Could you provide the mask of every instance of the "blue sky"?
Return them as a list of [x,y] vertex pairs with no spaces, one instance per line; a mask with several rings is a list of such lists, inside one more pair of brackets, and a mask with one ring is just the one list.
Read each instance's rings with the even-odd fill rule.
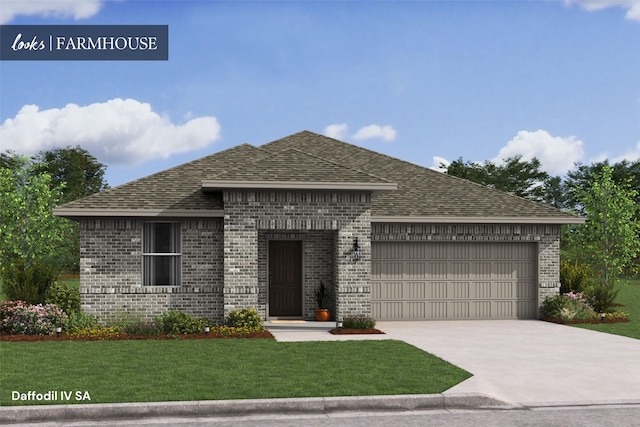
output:
[[518,154],[540,158],[544,169],[553,174],[563,174],[576,162],[635,160],[640,158],[640,0],[532,1],[261,1],[147,1],[51,0],[44,1],[0,0],[1,24],[160,24],[169,26],[169,61],[3,61],[0,65],[0,150],[10,149],[28,155],[54,147],[81,145],[108,166],[106,178],[111,187],[244,142],[259,145],[305,129],[328,135],[428,167],[461,157],[472,161],[496,160]]

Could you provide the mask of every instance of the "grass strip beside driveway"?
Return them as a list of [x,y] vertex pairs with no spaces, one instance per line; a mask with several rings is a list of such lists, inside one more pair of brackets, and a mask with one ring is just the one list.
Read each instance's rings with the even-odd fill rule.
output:
[[[394,340],[366,341],[295,342],[283,343],[265,339],[218,339],[214,340],[167,340],[66,342],[0,342],[0,405],[136,402],[343,396],[441,393],[471,376],[465,371],[403,342]],[[74,391],[73,399],[62,401],[59,392],[57,401],[12,401],[13,392],[27,393],[31,391],[43,394],[50,390]],[[76,391],[89,393],[91,401],[74,400]]]
[[628,283],[618,285],[620,290],[616,302],[623,304],[618,310],[630,313],[629,322],[624,323],[602,324],[577,324],[572,326],[620,335],[640,339],[640,280],[629,280]]

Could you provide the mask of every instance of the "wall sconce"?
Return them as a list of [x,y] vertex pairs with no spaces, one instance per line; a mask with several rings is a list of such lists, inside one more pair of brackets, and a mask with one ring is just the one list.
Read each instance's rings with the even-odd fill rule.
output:
[[61,326],[57,326],[55,329],[56,334],[57,338],[61,338],[60,337],[62,331],[62,327]]
[[356,237],[353,242],[352,255],[352,260],[354,261],[358,261],[360,258],[360,248],[358,240],[358,238]]

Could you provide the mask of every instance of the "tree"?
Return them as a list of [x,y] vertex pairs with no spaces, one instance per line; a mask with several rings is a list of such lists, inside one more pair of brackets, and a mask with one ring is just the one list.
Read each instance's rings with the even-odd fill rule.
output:
[[53,216],[52,209],[57,203],[61,195],[61,186],[51,186],[51,177],[47,174],[41,174],[35,173],[33,164],[25,156],[14,156],[10,163],[16,167],[0,167],[0,260],[3,266],[10,264],[17,258],[23,258],[27,264],[39,260],[52,261],[55,257],[57,247],[62,240],[67,226],[65,220]]
[[33,159],[37,173],[45,173],[50,174],[53,186],[59,186],[64,183],[62,195],[60,202],[65,203],[105,190],[109,187],[104,181],[104,175],[106,167],[87,151],[78,146],[74,148],[68,146],[64,148],[56,148],[46,151],[40,151]]
[[590,265],[600,275],[602,285],[612,287],[622,275],[625,267],[629,266],[631,262],[640,251],[640,222],[637,218],[637,206],[635,200],[638,195],[637,191],[631,188],[629,179],[617,185],[613,178],[614,169],[610,166],[604,165],[600,173],[594,173],[591,178],[591,186],[589,190],[577,189],[577,201],[587,215],[585,224],[573,227],[569,235],[571,240],[571,246],[575,249],[573,255]]
[[521,155],[503,159],[503,164],[496,164],[491,161],[486,161],[482,164],[466,161],[461,158],[451,163],[447,168],[446,173],[455,176],[475,182],[492,188],[535,201],[541,201],[545,200],[546,183],[549,178],[548,174],[540,169],[541,165],[539,160],[535,157],[529,161],[523,161]]
[[[574,170],[568,172],[564,190],[567,206],[576,212],[583,213],[583,208],[580,202],[579,195],[590,190],[596,177],[602,174],[604,168],[609,167],[613,169],[611,175],[613,182],[619,185],[627,185],[632,189],[636,191],[634,198],[636,204],[640,204],[640,159],[634,162],[630,162],[626,160],[610,165],[606,159],[605,161],[592,163],[591,165],[577,164]],[[636,218],[640,218],[640,211],[638,211]]]

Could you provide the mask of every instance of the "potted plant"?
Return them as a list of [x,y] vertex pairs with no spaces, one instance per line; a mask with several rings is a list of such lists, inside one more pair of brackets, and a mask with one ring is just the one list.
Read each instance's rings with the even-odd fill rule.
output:
[[319,288],[315,292],[316,300],[318,307],[315,313],[315,317],[316,321],[328,321],[330,317],[328,306],[328,296],[326,292],[326,288],[323,282],[321,280]]

